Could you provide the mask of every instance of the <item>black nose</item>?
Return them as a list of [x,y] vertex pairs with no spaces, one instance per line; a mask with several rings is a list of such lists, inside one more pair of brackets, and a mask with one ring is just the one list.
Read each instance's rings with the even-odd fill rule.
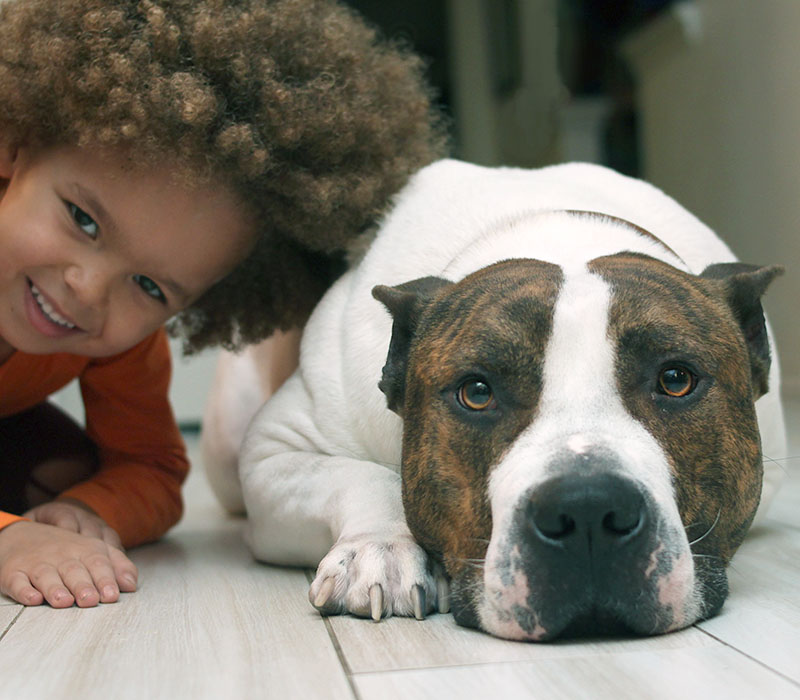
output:
[[645,530],[646,512],[645,500],[637,484],[628,479],[612,473],[569,474],[553,478],[541,485],[533,492],[527,505],[526,521],[534,537],[544,544],[559,549],[575,550],[575,554],[585,550],[587,554],[595,557],[605,550],[614,550],[630,544]]
[[656,505],[646,489],[614,468],[613,461],[600,455],[591,460],[583,458],[561,461],[557,475],[535,487],[519,502],[511,538],[512,568],[517,567],[525,574],[530,592],[527,601],[541,613],[538,623],[554,635],[563,634],[567,636],[616,632],[629,627],[636,630],[649,629],[660,609],[654,573],[663,563],[659,558],[661,519]]

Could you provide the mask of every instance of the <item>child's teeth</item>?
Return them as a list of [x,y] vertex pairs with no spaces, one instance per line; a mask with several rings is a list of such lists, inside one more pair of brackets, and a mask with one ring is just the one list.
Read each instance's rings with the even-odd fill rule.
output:
[[31,283],[31,290],[35,300],[46,317],[53,322],[70,329],[75,328],[75,325],[59,315],[43,297],[38,289]]

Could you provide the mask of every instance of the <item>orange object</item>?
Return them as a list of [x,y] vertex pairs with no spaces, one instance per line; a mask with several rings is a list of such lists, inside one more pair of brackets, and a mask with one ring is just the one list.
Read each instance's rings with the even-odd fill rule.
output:
[[[87,505],[120,535],[123,545],[129,547],[157,539],[179,520],[182,513],[181,485],[190,469],[185,447],[168,400],[168,390],[171,373],[170,351],[165,331],[159,330],[126,352],[109,358],[90,358],[67,354],[37,355],[15,352],[0,368],[0,416],[13,415],[36,405],[77,377],[80,383],[86,414],[86,432],[99,448],[100,466],[98,472],[88,480],[66,490],[59,496],[76,499]],[[17,516],[0,512],[0,529],[21,519]]]

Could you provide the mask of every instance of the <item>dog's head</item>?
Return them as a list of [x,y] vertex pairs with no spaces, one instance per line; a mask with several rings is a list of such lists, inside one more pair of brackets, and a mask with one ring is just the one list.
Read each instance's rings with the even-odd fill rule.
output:
[[389,309],[395,324],[380,386],[391,408],[403,418],[403,499],[409,527],[422,546],[442,561],[452,581],[451,603],[456,620],[505,638],[543,640],[566,634],[618,631],[653,634],[681,628],[718,612],[727,594],[726,565],[745,536],[759,501],[763,467],[753,401],[766,391],[770,356],[760,297],[781,268],[717,264],[695,277],[645,255],[624,253],[598,258],[570,271],[538,260],[507,260],[482,269],[456,283],[429,277],[395,287],[377,286],[372,293]]

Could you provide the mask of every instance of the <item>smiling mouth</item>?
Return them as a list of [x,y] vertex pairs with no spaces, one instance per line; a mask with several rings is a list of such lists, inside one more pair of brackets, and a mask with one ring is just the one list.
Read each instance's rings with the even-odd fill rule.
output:
[[46,318],[54,324],[66,329],[72,330],[78,327],[56,312],[37,287],[29,280],[29,285],[34,299],[38,307]]

